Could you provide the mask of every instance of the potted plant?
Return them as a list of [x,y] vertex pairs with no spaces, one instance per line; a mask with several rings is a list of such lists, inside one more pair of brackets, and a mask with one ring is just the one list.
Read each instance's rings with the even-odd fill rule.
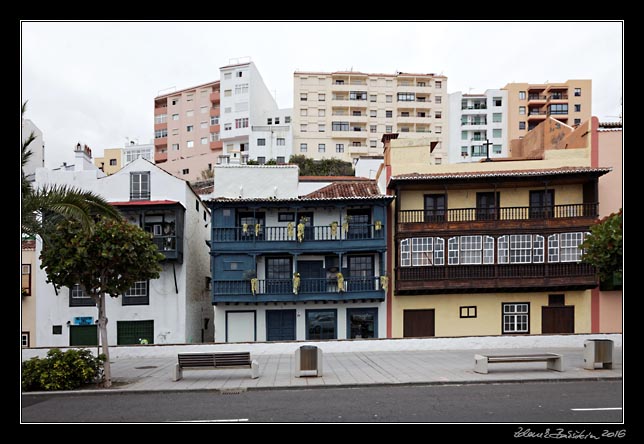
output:
[[333,221],[329,224],[330,227],[331,235],[334,239],[337,235],[338,225],[338,221]]
[[249,269],[250,270],[245,270],[243,273],[243,279],[246,280],[250,281],[250,286],[251,292],[254,296],[257,293],[258,289],[258,282],[257,275],[255,270]]

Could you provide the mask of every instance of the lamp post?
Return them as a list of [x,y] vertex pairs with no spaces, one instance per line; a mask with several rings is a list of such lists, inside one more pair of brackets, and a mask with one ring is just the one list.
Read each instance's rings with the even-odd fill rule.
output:
[[486,138],[485,141],[485,143],[482,143],[482,147],[484,144],[486,147],[486,159],[483,161],[487,162],[491,162],[492,161],[490,157],[489,156],[489,145],[492,144],[488,141],[490,140]]

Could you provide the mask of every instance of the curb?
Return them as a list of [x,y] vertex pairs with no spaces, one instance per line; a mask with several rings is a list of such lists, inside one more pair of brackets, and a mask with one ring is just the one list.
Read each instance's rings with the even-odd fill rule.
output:
[[233,394],[251,391],[295,390],[310,389],[330,389],[376,387],[425,386],[454,386],[469,385],[502,384],[547,383],[577,382],[586,381],[622,381],[622,376],[599,376],[593,377],[549,378],[518,380],[510,380],[498,379],[477,381],[473,380],[455,381],[430,381],[393,383],[389,382],[380,383],[343,384],[325,385],[246,387],[238,387],[209,389],[97,389],[62,391],[21,392],[21,396],[36,397],[74,396],[103,395],[142,394],[163,393],[206,393]]

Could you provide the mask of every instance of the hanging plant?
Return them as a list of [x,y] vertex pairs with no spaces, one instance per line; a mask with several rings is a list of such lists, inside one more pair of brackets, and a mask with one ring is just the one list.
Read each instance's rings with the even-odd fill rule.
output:
[[340,292],[344,292],[344,279],[343,274],[339,272],[336,276],[337,278],[338,291]]
[[375,223],[375,229],[376,231],[380,231],[382,228],[382,222],[380,220],[376,220]]
[[295,272],[293,276],[293,292],[296,296],[298,294],[300,285],[300,274],[299,272]]
[[380,276],[380,284],[382,289],[386,292],[388,288],[388,284],[389,278],[387,277],[389,276],[384,275]]
[[248,224],[246,223],[245,222],[242,226],[242,231],[245,235],[248,231]]
[[301,222],[297,225],[297,237],[299,242],[301,242],[304,240],[305,224]]
[[331,236],[335,238],[337,235],[338,226],[338,222],[336,221],[330,222]]
[[251,291],[253,295],[256,295],[258,287],[258,280],[257,278],[253,278],[250,280],[251,284]]
[[294,230],[295,228],[293,222],[289,222],[287,226],[287,235],[289,239],[290,239],[294,237]]
[[255,225],[255,235],[256,237],[259,236],[260,230],[260,225],[261,224],[257,223]]
[[344,230],[345,234],[348,232],[349,228],[349,224],[351,220],[351,216],[346,216],[345,220],[344,220],[342,225]]

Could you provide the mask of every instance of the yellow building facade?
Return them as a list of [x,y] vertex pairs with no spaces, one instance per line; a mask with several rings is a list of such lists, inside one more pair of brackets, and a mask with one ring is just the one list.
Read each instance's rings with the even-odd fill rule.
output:
[[104,150],[104,157],[98,157],[94,158],[94,162],[95,166],[103,171],[107,175],[113,174],[121,169],[123,165],[122,166],[123,148],[108,148]]

